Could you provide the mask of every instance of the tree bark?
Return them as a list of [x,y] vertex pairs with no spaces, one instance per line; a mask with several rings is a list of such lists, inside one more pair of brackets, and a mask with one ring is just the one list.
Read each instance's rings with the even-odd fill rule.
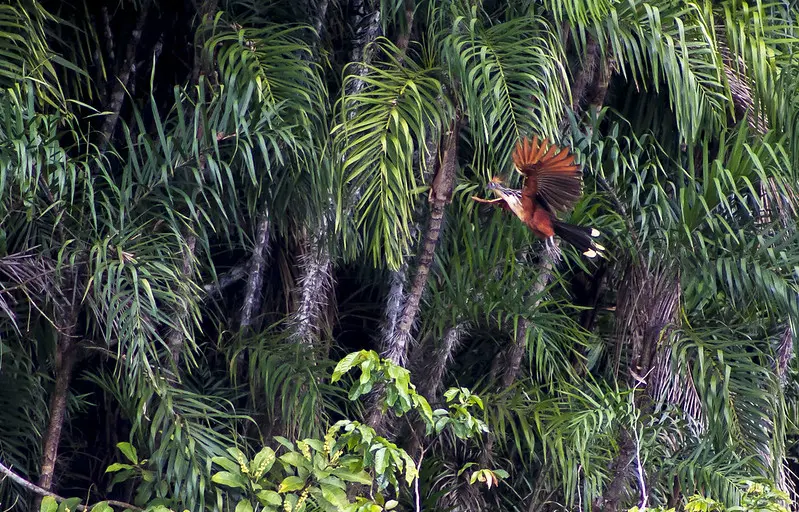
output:
[[330,300],[333,290],[332,262],[327,247],[324,243],[324,233],[321,229],[314,238],[303,237],[304,252],[300,257],[301,276],[298,297],[298,304],[293,320],[294,337],[296,341],[309,346],[314,346],[320,334],[322,318],[326,309],[330,304]]
[[[396,324],[396,328],[385,341],[383,357],[401,366],[406,366],[409,346],[413,336],[412,330],[418,314],[421,298],[426,286],[435,251],[440,235],[446,204],[450,202],[454,186],[457,164],[457,152],[461,123],[460,115],[456,115],[443,143],[438,169],[432,182],[429,198],[431,206],[428,222],[416,271],[410,290],[402,305],[401,313]],[[385,433],[390,422],[382,413],[379,406],[383,393],[383,389],[375,389],[366,416],[366,422],[379,432]],[[401,296],[401,276],[397,276],[392,286],[395,298]]]
[[[368,11],[369,4],[364,0],[351,0],[350,5],[351,11],[355,13],[351,19],[351,26],[355,28],[355,36],[352,41],[352,49],[349,56],[349,62],[356,63],[354,74],[359,77],[365,76],[367,72],[365,64],[369,64],[375,55],[371,46],[380,34],[380,10]],[[361,78],[349,82],[346,92],[347,96],[357,94],[361,91],[365,84]]]
[[[68,270],[60,280],[55,311],[56,327],[58,331],[54,370],[55,382],[49,405],[49,417],[46,432],[43,439],[43,444],[40,475],[38,481],[38,486],[49,492],[52,487],[63,425],[65,418],[70,385],[76,357],[75,334],[81,294],[78,284],[80,273],[78,269],[73,268]],[[33,504],[38,508],[41,496]]]
[[73,330],[71,329],[59,337],[55,368],[55,382],[49,405],[49,417],[47,430],[45,434],[40,473],[38,484],[41,488],[49,491],[52,487],[55,467],[63,424],[65,419],[67,401],[71,379],[75,361],[75,355],[72,345],[71,337]]
[[319,0],[319,1],[316,7],[316,13],[314,17],[314,28],[316,33],[319,40],[321,40],[323,36],[322,30],[324,27],[324,23],[326,18],[329,2],[329,0]]
[[[110,112],[104,120],[101,130],[101,137],[100,146],[101,152],[107,145],[113,136],[119,116],[131,75],[135,72],[136,53],[144,28],[150,5],[150,1],[146,0],[142,5],[136,24],[132,32],[127,46],[125,58],[109,98],[107,108]],[[109,27],[107,37],[111,37]]]
[[250,261],[249,274],[240,320],[240,329],[243,331],[251,327],[253,313],[260,312],[261,294],[261,289],[263,281],[263,275],[268,248],[270,223],[267,211],[265,207],[259,219],[253,253]]
[[397,364],[404,366],[407,361],[408,347],[412,337],[412,330],[418,314],[422,295],[426,287],[436,248],[440,235],[446,205],[451,201],[457,165],[457,152],[460,127],[460,119],[456,118],[448,134],[444,143],[439,170],[432,183],[430,195],[431,209],[417,268],[410,291],[403,307],[394,338],[386,350],[385,357]]
[[[617,303],[614,363],[618,379],[626,380],[629,386],[642,389],[633,399],[642,416],[651,415],[653,403],[660,399],[662,393],[669,393],[675,382],[670,382],[670,343],[664,343],[672,326],[677,320],[681,289],[679,275],[666,261],[649,264],[631,262],[628,266],[621,284]],[[612,479],[602,496],[594,503],[604,511],[614,512],[624,509],[628,484],[633,475],[630,470],[635,450],[635,441],[627,428],[620,430],[619,452],[610,465]],[[629,361],[625,374],[620,374],[620,363],[623,358]],[[678,391],[683,391],[689,383],[677,383]]]

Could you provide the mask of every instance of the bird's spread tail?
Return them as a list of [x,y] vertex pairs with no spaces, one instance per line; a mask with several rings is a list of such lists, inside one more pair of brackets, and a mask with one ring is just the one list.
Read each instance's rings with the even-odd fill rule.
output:
[[600,235],[600,232],[594,228],[574,225],[555,220],[553,224],[555,234],[565,241],[569,243],[582,252],[582,254],[591,259],[597,256],[605,257],[603,253],[605,248],[593,240]]

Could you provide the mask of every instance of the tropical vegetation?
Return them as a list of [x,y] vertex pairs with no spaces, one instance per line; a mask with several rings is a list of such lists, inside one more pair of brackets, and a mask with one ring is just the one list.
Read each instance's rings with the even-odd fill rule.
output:
[[[693,0],[315,0],[301,1],[3,0],[0,7],[0,502],[2,510],[323,511],[788,510],[795,498],[799,407],[799,366],[794,356],[799,316],[799,180],[799,8],[795,1]],[[534,135],[571,149],[583,167],[584,197],[563,220],[598,228],[608,257],[588,260],[564,243],[556,260],[517,218],[473,201],[495,175],[518,186],[510,155],[518,140]]]

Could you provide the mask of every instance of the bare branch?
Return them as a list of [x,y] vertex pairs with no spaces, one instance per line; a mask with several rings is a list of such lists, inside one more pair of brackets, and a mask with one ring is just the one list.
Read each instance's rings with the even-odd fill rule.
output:
[[223,291],[232,285],[245,278],[247,274],[247,268],[249,265],[249,261],[239,264],[233,267],[227,272],[221,275],[216,282],[203,285],[203,289],[209,298],[216,298],[220,297]]
[[135,26],[132,32],[126,51],[125,60],[122,65],[119,74],[112,90],[107,109],[109,112],[104,121],[101,131],[101,136],[100,145],[101,151],[107,145],[113,135],[117,123],[127,87],[131,76],[135,71],[135,63],[136,51],[140,41],[149,9],[150,1],[145,1],[142,6]]
[[[10,468],[6,466],[0,460],[0,473],[9,478],[14,482],[20,485],[26,489],[40,496],[48,496],[53,498],[57,501],[62,502],[67,499],[45,489],[29,481],[17,474]],[[115,500],[102,500],[106,503],[112,506],[139,511],[144,510],[131,504]],[[97,504],[89,506],[78,504],[75,508],[80,511],[88,511]]]

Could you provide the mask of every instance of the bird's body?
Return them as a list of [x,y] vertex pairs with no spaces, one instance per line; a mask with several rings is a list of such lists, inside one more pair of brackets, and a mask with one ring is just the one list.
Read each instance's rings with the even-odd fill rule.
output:
[[589,258],[601,255],[604,248],[592,240],[600,234],[597,229],[569,224],[559,221],[555,213],[570,209],[579,199],[582,193],[582,174],[573,156],[567,151],[534,137],[532,141],[525,139],[518,144],[513,155],[513,160],[516,170],[525,176],[522,190],[511,189],[504,186],[498,178],[494,177],[487,187],[499,197],[490,200],[473,197],[477,201],[496,205],[512,211],[538,237],[547,242],[548,250],[554,247],[554,234],[573,245]]

